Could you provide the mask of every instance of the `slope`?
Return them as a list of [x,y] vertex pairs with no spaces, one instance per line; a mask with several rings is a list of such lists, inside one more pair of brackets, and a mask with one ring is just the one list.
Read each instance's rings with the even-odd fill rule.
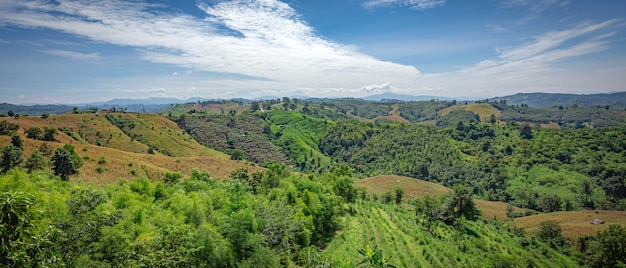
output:
[[[401,187],[404,191],[404,199],[409,200],[413,198],[420,198],[426,195],[436,195],[448,193],[452,191],[450,188],[431,182],[421,180],[407,177],[392,175],[382,175],[358,180],[354,183],[356,187],[363,187],[370,193],[381,194],[385,192],[393,192],[396,187]],[[484,200],[474,199],[477,207],[481,210],[483,218],[488,219],[494,219],[502,221],[508,220],[506,212],[507,208],[507,203],[490,201]],[[513,211],[523,212],[524,210],[515,206]]]

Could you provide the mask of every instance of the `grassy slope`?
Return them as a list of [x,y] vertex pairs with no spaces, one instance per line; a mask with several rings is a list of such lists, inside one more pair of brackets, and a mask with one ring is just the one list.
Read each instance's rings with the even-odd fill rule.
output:
[[[51,147],[56,148],[68,144],[73,144],[76,152],[83,160],[83,165],[79,170],[79,174],[69,179],[81,179],[85,181],[97,183],[107,183],[116,182],[121,179],[127,179],[135,177],[145,177],[155,180],[161,179],[165,172],[177,171],[189,175],[191,169],[195,167],[208,172],[214,177],[225,178],[234,170],[241,167],[247,167],[251,172],[262,168],[251,166],[242,162],[233,161],[226,155],[198,144],[195,140],[178,128],[176,124],[159,115],[133,114],[119,114],[124,119],[135,121],[135,127],[129,132],[139,138],[135,141],[106,119],[103,115],[89,114],[67,114],[52,116],[46,119],[35,117],[27,117],[9,121],[21,125],[17,133],[23,137],[25,149],[24,154],[25,158],[45,142],[26,138],[24,130],[30,127],[42,127],[67,128],[69,135],[60,131],[56,137],[57,142],[50,142]],[[171,157],[160,154],[146,154],[148,146],[138,140],[146,140],[148,144],[158,145],[161,150],[165,149],[181,157]],[[109,133],[114,136],[111,142],[98,146],[89,142],[95,140],[96,132]],[[10,136],[0,136],[0,147],[10,143]],[[105,163],[98,163],[102,157]],[[99,166],[101,171],[97,171]]]
[[[403,188],[405,192],[404,197],[405,200],[421,197],[427,194],[433,195],[449,193],[451,189],[441,185],[434,183],[408,177],[389,175],[382,176],[377,176],[355,181],[355,187],[365,187],[368,192],[380,194],[386,192],[393,192],[395,187],[399,187]],[[476,205],[482,211],[482,216],[486,219],[494,219],[502,221],[507,220],[506,211],[507,203],[482,200],[475,199]],[[515,210],[521,212],[523,209],[515,207]]]
[[[574,241],[581,236],[589,236],[596,235],[597,231],[604,230],[611,224],[618,224],[626,226],[626,211],[585,210],[581,211],[557,212],[551,213],[539,214],[515,219],[514,222],[515,226],[525,229],[529,233],[533,234],[537,232],[541,223],[541,222],[550,220],[558,222],[562,229],[563,236],[572,241]],[[590,224],[590,221],[596,218],[601,219],[606,223],[597,225]]]

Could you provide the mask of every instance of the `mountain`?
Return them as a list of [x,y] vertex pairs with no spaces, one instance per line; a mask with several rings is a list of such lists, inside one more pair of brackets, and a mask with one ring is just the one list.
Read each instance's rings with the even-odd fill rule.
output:
[[150,105],[175,104],[180,103],[196,102],[199,101],[209,100],[209,99],[198,97],[194,97],[187,99],[183,100],[175,98],[158,98],[152,97],[154,98],[140,99],[115,99],[104,102],[97,102],[89,103],[86,105],[101,106],[107,105],[114,106],[137,105],[137,104]]
[[9,110],[17,114],[24,115],[30,115],[53,114],[60,114],[72,111],[72,107],[67,105],[51,105],[53,104],[45,105],[17,105],[5,103],[0,103],[0,114],[8,114]]
[[407,101],[427,101],[435,99],[436,100],[440,100],[444,101],[453,99],[449,98],[434,96],[421,95],[417,96],[411,95],[404,95],[392,93],[384,93],[382,94],[373,95],[361,98],[361,99],[371,101],[388,101],[392,100]]
[[577,105],[586,105],[590,106],[597,105],[626,104],[626,92],[616,92],[618,93],[595,94],[584,95],[555,93],[519,93],[514,95],[494,98],[489,100],[498,102],[503,100],[510,105],[516,105],[525,104],[531,107],[540,107],[579,104]]

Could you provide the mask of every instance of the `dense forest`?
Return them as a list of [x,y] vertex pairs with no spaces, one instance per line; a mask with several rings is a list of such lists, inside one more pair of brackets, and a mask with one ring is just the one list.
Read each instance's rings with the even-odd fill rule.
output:
[[[246,103],[239,101],[201,102],[173,105],[158,115],[94,110],[36,117],[15,116],[0,120],[1,163],[0,188],[0,265],[15,267],[136,267],[384,267],[443,266],[508,267],[529,266],[552,267],[617,267],[626,260],[626,130],[624,111],[599,106],[538,108],[492,100],[469,103],[452,101],[374,102],[350,99],[312,101],[284,98]],[[596,211],[598,215],[617,215],[593,233],[572,233],[565,228],[569,221],[544,220],[534,228],[519,228],[517,219],[570,211]],[[425,180],[450,190],[416,194],[397,178],[384,185],[368,184],[367,189],[386,189],[372,192],[356,186],[365,178],[390,174],[412,178],[420,188]],[[484,210],[494,210],[494,205],[505,216],[489,218]]]

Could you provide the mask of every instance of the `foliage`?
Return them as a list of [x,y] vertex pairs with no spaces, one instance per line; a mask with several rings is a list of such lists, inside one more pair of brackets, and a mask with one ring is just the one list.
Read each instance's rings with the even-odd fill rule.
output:
[[364,259],[358,264],[359,266],[366,265],[366,267],[396,267],[393,265],[389,264],[389,260],[390,260],[392,256],[383,257],[383,253],[381,248],[380,250],[376,244],[373,248],[368,244],[365,249],[359,249],[358,252]]
[[4,173],[18,166],[22,163],[24,159],[22,155],[22,149],[11,144],[3,147],[0,153],[0,164],[1,172]]
[[539,230],[537,234],[538,237],[543,240],[546,241],[562,237],[561,230],[561,228],[557,222],[553,221],[543,221],[545,222],[541,222]]
[[19,129],[19,125],[15,123],[8,122],[7,120],[4,120],[0,121],[0,135],[10,135],[12,134]]
[[593,267],[623,267],[626,263],[626,227],[619,225],[610,225],[609,228],[603,231],[599,231],[589,251],[592,259],[591,263]]
[[73,175],[78,173],[78,169],[82,166],[82,161],[80,157],[76,153],[73,146],[68,144],[64,146],[56,149],[54,154],[51,159],[53,166],[53,170],[55,175],[60,176],[62,180],[68,180],[69,176]]
[[48,161],[41,152],[42,151],[36,150],[30,155],[26,161],[24,166],[28,171],[29,172],[33,172],[34,170],[43,169],[47,167],[48,165]]

